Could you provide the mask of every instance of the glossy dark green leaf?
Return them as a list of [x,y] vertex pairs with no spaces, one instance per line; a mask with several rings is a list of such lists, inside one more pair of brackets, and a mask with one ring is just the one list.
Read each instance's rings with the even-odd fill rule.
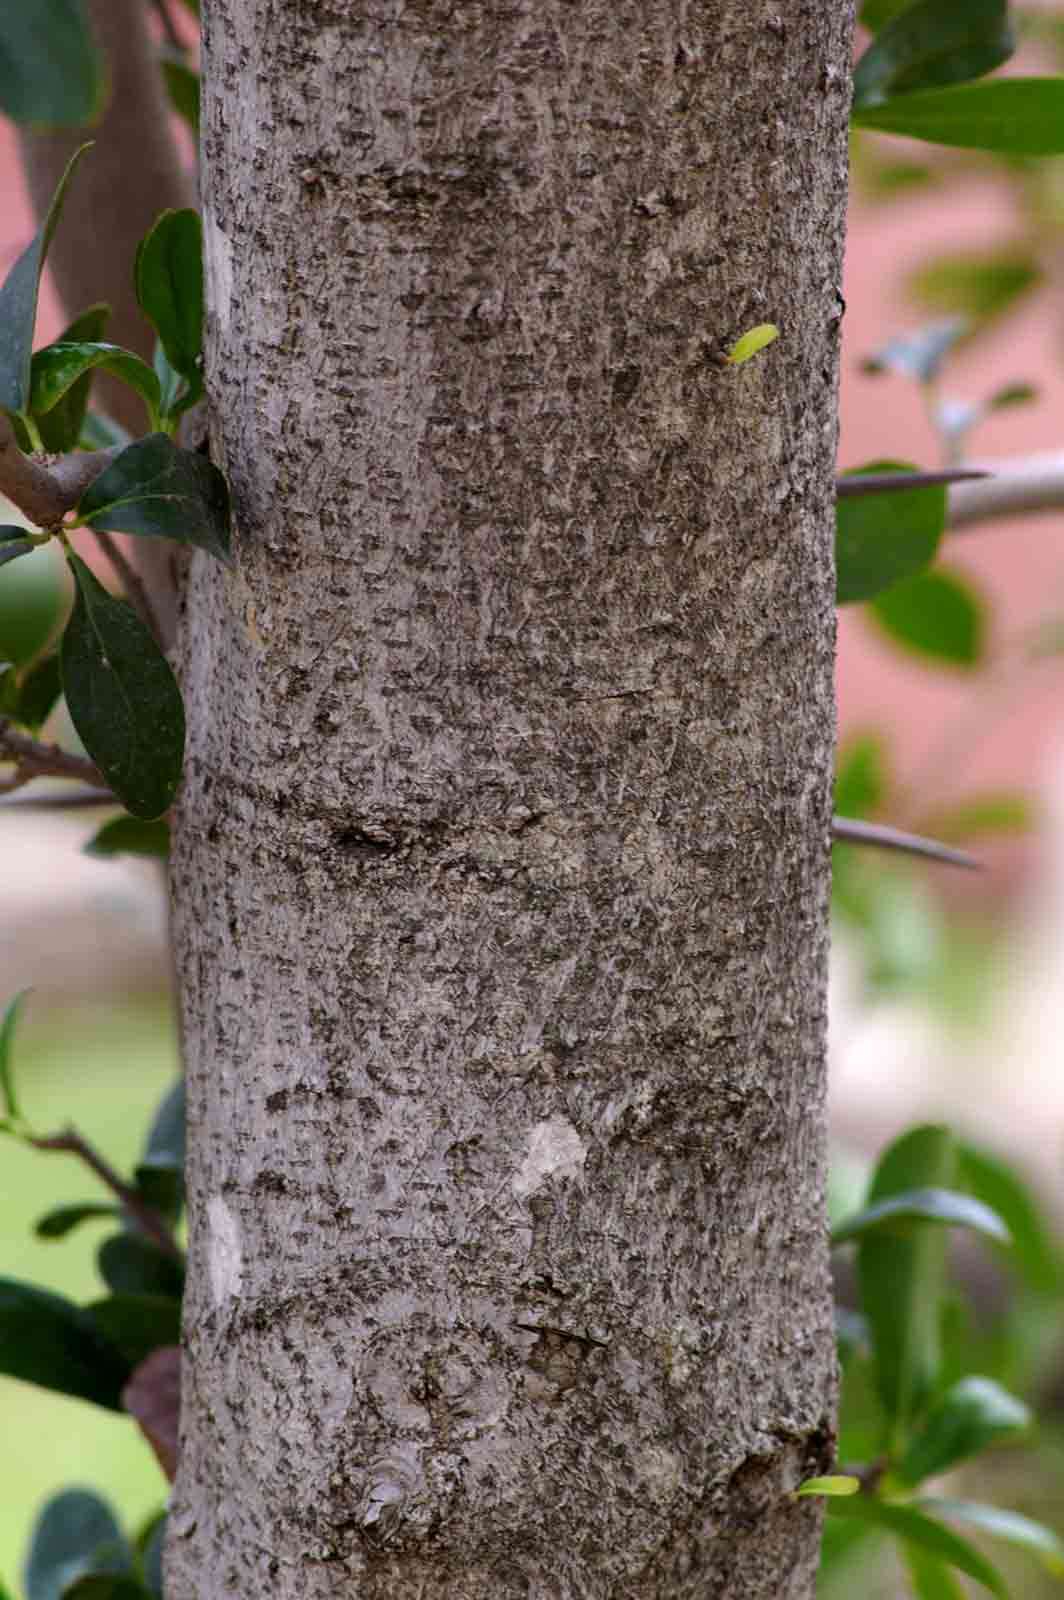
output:
[[985,650],[986,617],[983,602],[966,580],[951,572],[939,567],[900,582],[874,598],[869,604],[869,613],[887,636],[908,652],[938,663],[966,667],[978,665]]
[[969,1376],[956,1383],[935,1401],[896,1469],[902,1480],[913,1485],[940,1474],[959,1462],[1006,1438],[1014,1437],[1028,1429],[1032,1419],[1028,1408],[994,1381],[986,1377]]
[[168,56],[160,63],[170,104],[188,125],[194,135],[198,137],[200,117],[200,83],[199,74],[182,61]]
[[62,1239],[84,1222],[120,1216],[119,1209],[113,1205],[98,1203],[85,1203],[58,1207],[48,1212],[37,1221],[33,1230],[38,1238],[51,1240]]
[[94,43],[83,0],[17,0],[0,8],[0,111],[15,122],[35,127],[83,126],[95,120],[103,105],[105,86],[103,63]]
[[24,1569],[24,1583],[27,1600],[61,1600],[71,1585],[86,1574],[105,1572],[120,1574],[132,1571],[132,1555],[111,1505],[90,1490],[72,1487],[53,1496],[45,1505],[35,1525]]
[[[842,604],[866,601],[902,580],[922,571],[934,558],[946,523],[946,488],[939,486],[836,500],[836,553],[837,603]],[[896,462],[874,462],[856,470],[860,473],[917,470]]]
[[[931,312],[961,315],[971,323],[985,323],[1010,311],[1043,280],[1042,270],[1033,255],[1012,249],[985,255],[945,255],[921,265],[907,280],[907,292]],[[1030,386],[1023,386],[1024,398],[1031,398]],[[1010,386],[1010,392],[1018,392],[1017,386]]]
[[0,1112],[4,1117],[16,1122],[21,1121],[21,1113],[15,1089],[13,1060],[14,1040],[26,1000],[32,991],[26,988],[17,993],[6,1005],[0,1024]]
[[[919,1412],[936,1387],[941,1356],[939,1311],[945,1280],[946,1231],[939,1227],[921,1227],[903,1235],[876,1229],[859,1239],[856,1261],[860,1306],[870,1329],[877,1389],[891,1425],[891,1446],[896,1452],[905,1441],[910,1419]],[[909,1131],[890,1145],[879,1161],[868,1193],[870,1206],[915,1189],[949,1188],[956,1164],[954,1145],[948,1128],[922,1125]]]
[[198,214],[191,209],[163,212],[139,246],[135,264],[135,286],[139,304],[157,332],[170,362],[198,391],[202,385],[200,359],[202,345],[204,304],[202,253],[202,229]]
[[166,434],[154,433],[131,444],[91,483],[78,508],[78,516],[91,526],[138,535],[164,537],[202,548],[224,561],[229,562],[229,500],[224,475],[201,453],[180,449]]
[[146,407],[150,427],[157,428],[161,401],[159,381],[154,371],[138,356],[115,345],[103,342],[70,342],[62,341],[45,347],[35,353],[32,362],[30,409],[35,416],[44,416],[64,398],[73,387],[97,368],[108,372],[139,394]]
[[1037,1558],[1054,1577],[1064,1577],[1064,1542],[1057,1533],[1031,1518],[1007,1509],[975,1502],[950,1499],[922,1498],[918,1503],[922,1511],[951,1520],[957,1520],[981,1532],[1022,1548]]
[[880,105],[859,107],[852,115],[856,125],[943,145],[984,150],[1013,155],[1050,155],[1064,153],[1064,77],[998,79],[901,95]]
[[20,525],[2,525],[0,529],[0,566],[4,565],[32,552],[36,547],[27,536],[27,530]]
[[1064,1286],[1064,1263],[1054,1242],[1047,1217],[1043,1214],[1027,1186],[1008,1163],[976,1146],[962,1142],[958,1147],[957,1184],[991,1207],[1004,1221],[1010,1232],[1012,1243],[1008,1258],[1011,1265],[1018,1270],[1030,1287],[1041,1293],[1059,1294]]
[[865,0],[859,9],[859,20],[863,26],[871,32],[876,33],[900,13],[913,4],[915,0]]
[[854,108],[880,104],[893,96],[954,84],[981,77],[1006,61],[1015,49],[1015,39],[1009,23],[1007,0],[917,0],[886,24],[858,62],[854,74]]
[[81,1578],[63,1592],[62,1600],[151,1600],[152,1592],[135,1577],[100,1573]]
[[[31,241],[19,256],[0,289],[0,408],[15,412],[26,411],[29,402],[32,349],[40,275],[59,217],[67,189],[79,160],[90,146],[86,143],[71,158],[59,183],[45,219]],[[22,7],[5,7],[5,11],[27,9]]]
[[913,1544],[976,1580],[1002,1600],[1008,1600],[1008,1593],[1001,1575],[973,1546],[952,1531],[913,1506],[890,1503],[869,1495],[862,1495],[850,1498],[835,1498],[827,1500],[828,1516],[859,1521],[882,1529],[909,1544]]
[[62,692],[59,657],[56,652],[44,657],[26,673],[21,682],[15,716],[15,721],[32,731],[40,730],[51,714]]
[[[45,450],[56,453],[67,453],[78,447],[84,423],[92,382],[91,370],[69,388],[62,398],[45,414],[35,418],[39,435]],[[98,342],[102,340],[110,313],[110,307],[102,302],[89,308],[63,331],[58,342],[71,343]],[[31,390],[34,378],[33,365],[31,361]]]
[[184,713],[180,694],[171,670],[154,639],[130,605],[110,595],[79,557],[69,556],[77,587],[75,606],[62,640],[61,657],[64,692],[70,716],[86,749],[124,805],[135,816],[148,820],[162,814],[171,804],[180,776],[184,742]]
[[179,1077],[160,1103],[152,1123],[141,1163],[136,1167],[136,1181],[138,1189],[145,1199],[168,1218],[176,1219],[182,1208],[184,1193],[185,1129],[186,1103],[184,1077]]
[[119,1351],[131,1369],[135,1369],[153,1350],[180,1344],[181,1307],[179,1300],[166,1295],[143,1293],[119,1293],[100,1300],[85,1308],[85,1315],[97,1328],[102,1338]]
[[931,324],[910,334],[894,337],[860,364],[865,375],[875,376],[890,372],[911,378],[920,383],[930,383],[940,375],[945,359],[969,329],[965,318],[953,317]]
[[125,855],[164,859],[169,855],[170,833],[168,824],[162,819],[144,822],[132,817],[121,816],[104,824],[84,848],[86,854],[106,858]]
[[836,1228],[833,1235],[833,1244],[838,1245],[879,1231],[898,1235],[910,1234],[913,1229],[930,1224],[944,1226],[963,1226],[1003,1243],[1009,1242],[1008,1228],[998,1214],[975,1197],[951,1189],[920,1187],[890,1194],[871,1204]]
[[166,1512],[159,1514],[152,1522],[142,1541],[141,1550],[141,1562],[145,1586],[154,1600],[163,1600],[163,1575],[162,1560],[167,1524]]
[[0,1280],[0,1373],[95,1403],[108,1409],[121,1410],[121,1392],[131,1369],[115,1348],[106,1342],[83,1310],[65,1298],[12,1279]]
[[140,1234],[126,1231],[112,1236],[103,1241],[97,1253],[98,1270],[105,1283],[115,1294],[148,1294],[180,1299],[184,1284],[184,1271],[181,1262],[166,1254],[155,1244]]
[[69,608],[68,580],[57,544],[49,543],[36,548],[0,573],[0,659],[14,662],[21,668],[32,662],[55,635]]

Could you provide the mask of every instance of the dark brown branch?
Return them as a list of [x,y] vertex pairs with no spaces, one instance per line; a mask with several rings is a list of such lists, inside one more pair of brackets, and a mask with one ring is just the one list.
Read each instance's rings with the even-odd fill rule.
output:
[[10,417],[0,412],[0,491],[38,528],[55,528],[78,502],[88,486],[113,459],[116,452],[113,448],[95,452],[80,452],[43,461],[20,451]]
[[37,777],[50,776],[74,778],[98,787],[104,787],[104,780],[98,768],[88,759],[63,750],[57,745],[44,743],[15,731],[9,718],[0,716],[0,762],[14,762],[16,770],[13,778],[0,782],[0,793],[11,793]]
[[832,821],[832,838],[836,842],[887,849],[921,857],[971,870],[982,870],[982,863],[971,855],[922,836],[902,831],[887,825],[851,818],[836,817]]
[[124,1208],[137,1222],[143,1231],[169,1256],[181,1260],[183,1255],[161,1215],[134,1189],[125,1183],[115,1171],[75,1129],[69,1129],[64,1133],[48,1136],[27,1136],[27,1143],[39,1150],[68,1153],[78,1156],[116,1197]]

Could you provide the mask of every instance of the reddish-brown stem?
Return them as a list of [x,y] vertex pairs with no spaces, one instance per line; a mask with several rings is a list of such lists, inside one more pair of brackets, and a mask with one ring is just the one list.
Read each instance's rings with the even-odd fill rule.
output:
[[147,1203],[135,1190],[125,1183],[115,1171],[75,1129],[69,1129],[62,1133],[49,1136],[29,1136],[27,1140],[34,1148],[47,1151],[70,1153],[78,1156],[116,1197],[124,1208],[137,1222],[145,1233],[169,1256],[182,1260],[182,1253],[165,1222],[156,1209]]

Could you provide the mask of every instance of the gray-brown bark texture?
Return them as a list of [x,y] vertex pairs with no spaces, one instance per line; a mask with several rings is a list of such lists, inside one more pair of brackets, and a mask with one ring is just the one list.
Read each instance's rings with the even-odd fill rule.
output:
[[[850,8],[817,0],[446,0],[206,0],[204,166],[214,447],[235,491],[240,572],[196,563],[189,594],[184,674],[193,733],[173,870],[191,1100],[190,1249],[183,1443],[168,1565],[171,1600],[510,1600],[810,1596],[818,1514],[790,1491],[832,1461],[833,1348],[823,1219],[823,1035],[833,657],[832,490]],[[719,359],[739,334],[765,320],[780,324],[780,341],[741,368]]]

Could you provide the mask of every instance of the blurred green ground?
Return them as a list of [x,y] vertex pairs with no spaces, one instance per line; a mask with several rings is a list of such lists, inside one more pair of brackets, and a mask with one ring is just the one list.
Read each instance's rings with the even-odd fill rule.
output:
[[[35,1129],[48,1134],[70,1122],[125,1175],[138,1156],[154,1108],[177,1072],[177,1050],[168,998],[155,995],[47,1012],[31,1000],[15,1043],[14,1060],[22,1110]],[[40,1503],[57,1488],[75,1483],[93,1487],[112,1498],[126,1529],[133,1529],[165,1500],[166,1483],[150,1449],[129,1418],[0,1377],[3,1447],[0,1451],[0,1580],[21,1594],[20,1569],[30,1528]],[[0,1274],[53,1288],[83,1302],[105,1293],[94,1267],[95,1248],[114,1228],[113,1219],[86,1224],[61,1241],[45,1242],[33,1237],[33,1221],[56,1204],[107,1198],[85,1166],[70,1155],[35,1152],[5,1137],[0,1142]]]

